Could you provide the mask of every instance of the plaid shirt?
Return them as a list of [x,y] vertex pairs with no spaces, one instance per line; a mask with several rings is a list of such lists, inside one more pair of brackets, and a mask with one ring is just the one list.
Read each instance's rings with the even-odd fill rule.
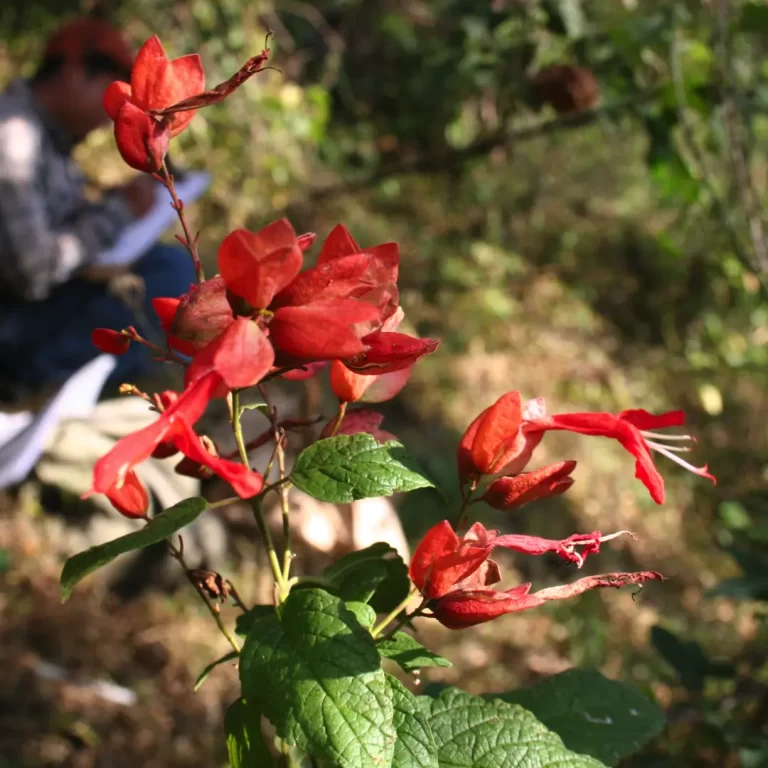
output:
[[16,80],[0,96],[0,293],[31,301],[44,300],[56,286],[67,281],[114,243],[121,231],[133,218],[123,198],[106,195],[100,204],[88,202],[84,194],[85,179],[71,158],[72,140],[40,106],[28,81]]

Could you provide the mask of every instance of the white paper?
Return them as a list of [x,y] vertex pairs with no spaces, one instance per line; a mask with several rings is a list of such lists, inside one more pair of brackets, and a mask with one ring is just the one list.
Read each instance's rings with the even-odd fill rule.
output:
[[[162,234],[177,220],[177,212],[172,208],[170,195],[158,181],[154,204],[146,214],[125,229],[113,247],[102,253],[94,263],[101,265],[127,265],[133,263],[148,251]],[[183,203],[190,203],[199,198],[210,184],[210,174],[201,171],[188,173],[175,184],[177,196]]]
[[92,411],[106,381],[117,362],[115,356],[103,354],[92,360],[72,375],[39,413],[24,412],[8,414],[0,413],[0,489],[22,482],[32,470],[43,452],[46,441],[51,433],[63,419],[87,417]]

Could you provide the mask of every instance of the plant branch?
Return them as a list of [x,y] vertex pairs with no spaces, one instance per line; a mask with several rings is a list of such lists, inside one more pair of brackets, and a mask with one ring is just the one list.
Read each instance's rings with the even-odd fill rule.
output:
[[192,259],[195,269],[198,283],[204,282],[205,278],[203,267],[199,257],[197,244],[198,238],[192,236],[184,211],[184,204],[178,197],[175,188],[174,177],[169,171],[164,160],[159,174],[157,176],[168,191],[172,199],[172,206],[176,212],[184,233],[184,238],[178,237],[188,251]]
[[167,541],[173,557],[178,561],[183,569],[185,574],[190,582],[193,586],[208,609],[222,634],[226,639],[235,652],[239,654],[241,649],[237,641],[224,623],[220,614],[219,606],[213,603],[205,592],[199,581],[192,576],[191,570],[188,566],[184,558],[183,551],[183,540],[180,535],[179,540],[180,544],[178,549],[169,538]]
[[[406,609],[408,605],[417,593],[414,589],[408,593],[407,597],[380,622],[374,626],[370,633],[374,639],[402,612]],[[419,613],[427,602],[424,600],[417,610],[412,614],[397,624],[392,634],[408,620]]]

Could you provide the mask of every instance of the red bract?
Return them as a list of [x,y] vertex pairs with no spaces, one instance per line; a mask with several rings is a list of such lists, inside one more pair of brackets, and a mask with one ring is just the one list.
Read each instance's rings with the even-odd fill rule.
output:
[[[398,307],[395,313],[385,320],[382,326],[382,332],[363,338],[363,342],[368,348],[361,356],[347,361],[332,361],[330,369],[330,381],[332,389],[341,402],[351,402],[362,401],[372,403],[386,401],[397,395],[407,383],[412,365],[423,355],[431,353],[437,346],[438,342],[434,340],[420,340],[394,333],[404,316],[402,308]],[[403,336],[410,348],[410,352],[415,352],[415,359],[401,356],[396,367],[390,365],[386,371],[383,366],[374,367],[375,357],[379,354],[378,363],[382,362],[381,354],[382,350],[381,337]],[[372,349],[374,357],[368,357]],[[356,372],[364,368],[364,372]]]
[[522,404],[520,392],[508,392],[475,419],[463,435],[458,452],[458,464],[460,477],[463,483],[479,476],[501,473],[515,474],[522,470],[528,462],[534,449],[542,439],[539,433],[526,434],[521,428],[524,420],[544,414],[544,402],[539,399]]
[[94,465],[92,492],[106,493],[113,488],[121,488],[130,470],[151,456],[158,445],[172,441],[182,430],[184,425],[193,425],[202,415],[211,399],[226,394],[226,389],[220,376],[215,373],[210,373],[195,380],[152,424],[123,438],[104,456]]
[[664,578],[659,572],[645,571],[632,573],[612,573],[586,577],[570,584],[547,588],[530,594],[531,584],[526,583],[502,592],[492,589],[470,589],[450,593],[437,602],[434,608],[434,617],[449,629],[462,629],[492,620],[502,615],[540,606],[549,601],[567,599],[597,588],[618,588],[631,585],[642,585],[649,581],[660,581]]
[[244,229],[236,229],[222,241],[218,254],[218,263],[220,274],[231,292],[249,302],[254,309],[266,309],[275,295],[289,284],[302,269],[302,250],[292,226],[286,219],[281,219],[254,233]]
[[[154,35],[144,43],[137,56],[131,72],[131,83],[115,81],[106,90],[104,96],[104,107],[116,125],[124,119],[123,107],[128,104],[145,113],[162,110],[194,94],[198,94],[204,87],[204,73],[199,55],[192,54],[169,60],[158,37]],[[187,126],[194,116],[194,110],[175,113],[167,118],[166,122],[170,136],[175,136]]]
[[538,606],[549,600],[564,599],[598,587],[641,584],[649,580],[662,578],[659,574],[651,572],[610,574],[585,578],[570,585],[546,589],[529,596],[530,584],[521,585],[505,592],[499,592],[489,587],[501,580],[498,564],[488,558],[494,547],[501,547],[536,556],[551,552],[581,566],[588,555],[599,552],[601,543],[627,532],[603,536],[598,532],[573,536],[560,541],[520,535],[499,535],[476,522],[463,538],[457,536],[446,520],[429,530],[413,554],[409,576],[425,598],[429,599],[435,617],[447,627],[457,629],[488,621],[502,614]]
[[149,508],[149,496],[147,490],[134,471],[128,471],[122,484],[118,488],[116,484],[104,492],[117,511],[128,518],[146,518]]
[[519,475],[499,478],[492,483],[481,498],[493,508],[509,510],[518,508],[529,502],[562,494],[573,484],[574,480],[570,475],[576,466],[576,461],[562,461],[530,472],[526,472]]
[[130,347],[131,339],[123,333],[114,330],[101,328],[97,328],[92,331],[91,338],[93,345],[103,352],[114,355],[121,355],[126,353]]
[[[691,472],[716,482],[706,466],[696,467],[683,460],[678,454],[689,451],[689,447],[679,446],[679,442],[695,440],[690,435],[666,435],[651,431],[672,426],[684,426],[685,416],[681,410],[654,415],[644,410],[628,410],[615,415],[607,413],[585,413],[563,414],[533,419],[524,425],[524,431],[528,434],[539,434],[551,430],[564,430],[582,434],[616,439],[636,459],[635,475],[648,489],[653,500],[660,504],[665,500],[665,482],[654,465],[652,450],[664,455]],[[673,445],[664,445],[660,440],[670,441]]]
[[352,371],[357,373],[386,374],[412,367],[419,359],[434,352],[439,344],[439,340],[431,339],[418,339],[405,334],[389,332],[376,332],[361,339],[366,347],[365,351],[359,356],[345,361],[345,365]]
[[172,299],[155,299],[152,304],[159,316],[162,311],[161,320],[165,321],[163,326],[168,334],[169,345],[183,353],[192,355],[203,348],[231,325],[234,320],[234,315],[227,297],[227,289],[223,278],[218,275],[197,285],[191,286],[189,291],[178,300],[175,306],[171,304]]
[[199,379],[214,373],[219,376],[229,390],[245,388],[258,383],[269,371],[274,360],[274,352],[264,333],[256,323],[244,317],[237,317],[227,329],[212,341],[195,356],[186,373],[185,380],[188,387]]

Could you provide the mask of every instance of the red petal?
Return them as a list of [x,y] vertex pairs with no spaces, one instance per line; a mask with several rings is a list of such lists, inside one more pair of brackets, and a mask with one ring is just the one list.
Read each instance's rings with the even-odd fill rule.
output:
[[230,291],[247,301],[253,308],[264,309],[268,307],[274,296],[293,280],[300,271],[303,258],[294,230],[287,219],[281,219],[254,233],[244,229],[236,229],[223,240],[218,252],[218,264],[221,275]]
[[120,81],[113,81],[106,89],[103,96],[103,105],[107,113],[112,120],[116,120],[118,112],[125,102],[131,100],[131,87],[128,83]]
[[574,483],[573,478],[569,477],[576,465],[576,461],[564,461],[546,466],[538,470],[521,474],[513,477],[503,477],[493,482],[482,497],[489,505],[498,509],[504,509],[508,510],[518,508],[532,501],[562,494]]
[[357,301],[343,299],[301,306],[284,307],[276,311],[269,327],[271,341],[278,351],[295,361],[310,362],[352,357],[363,352],[364,347],[353,327],[357,324],[371,321],[379,316],[376,308]]
[[132,168],[149,173],[154,173],[160,168],[168,149],[170,138],[168,127],[154,119],[127,100],[119,110],[114,125],[114,133],[118,149],[124,161]]
[[148,110],[160,105],[155,102],[171,95],[173,91],[173,73],[167,56],[157,35],[153,35],[143,44],[136,57],[131,74],[132,102],[142,110]]
[[423,357],[434,352],[439,344],[439,340],[431,339],[418,339],[405,334],[390,332],[378,332],[362,338],[367,348],[363,355],[345,362],[346,366],[354,372],[363,373],[369,372],[375,375],[394,372],[410,367]]
[[598,531],[588,534],[575,534],[563,540],[552,540],[534,536],[509,534],[496,537],[493,542],[494,546],[502,547],[528,555],[539,556],[549,553],[554,553],[566,560],[578,563],[580,567],[588,556],[599,552],[602,534]]
[[685,423],[685,413],[681,410],[672,411],[657,415],[652,414],[645,410],[641,409],[625,410],[618,414],[618,418],[628,422],[640,430],[652,430],[675,426],[683,426]]
[[223,333],[212,341],[195,356],[186,373],[185,379],[187,387],[200,378],[215,372],[230,390],[252,386],[260,381],[269,371],[274,361],[274,351],[265,334],[253,320],[238,316]]
[[665,495],[664,480],[655,468],[651,453],[637,427],[633,426],[628,419],[621,419],[609,413],[576,413],[574,414],[560,414],[526,423],[526,430],[538,431],[563,430],[594,436],[600,436],[616,439],[630,453],[636,458],[635,475],[648,489],[652,498],[659,504],[663,503]]
[[344,299],[370,291],[376,285],[365,278],[370,264],[369,258],[363,254],[355,254],[321,264],[298,275],[275,299],[274,306],[279,307],[294,305],[301,305],[339,298]]
[[[176,59],[171,62],[171,68],[175,81],[172,95],[169,101],[158,106],[162,108],[197,94],[204,89],[205,77],[201,59],[198,54],[190,54]],[[170,121],[170,130],[171,136],[176,136],[188,125],[195,115],[195,110],[175,113]]]
[[122,333],[111,329],[97,328],[92,331],[91,338],[92,344],[100,350],[108,354],[121,355],[127,352],[130,346],[131,339]]
[[117,511],[129,518],[146,518],[149,508],[149,498],[147,490],[134,471],[127,471],[122,487],[118,488],[114,486],[110,489],[105,494]]
[[202,415],[211,399],[225,395],[221,378],[215,374],[209,374],[198,379],[182,393],[158,419],[146,427],[123,438],[104,456],[94,466],[92,492],[106,493],[111,488],[122,485],[129,471],[134,467],[150,457],[157,445],[173,437],[184,423],[193,425]]
[[234,491],[242,498],[250,498],[260,493],[264,485],[262,475],[239,463],[213,456],[204,447],[200,439],[189,424],[182,421],[179,432],[174,438],[175,444],[186,457],[208,468],[231,485]]

